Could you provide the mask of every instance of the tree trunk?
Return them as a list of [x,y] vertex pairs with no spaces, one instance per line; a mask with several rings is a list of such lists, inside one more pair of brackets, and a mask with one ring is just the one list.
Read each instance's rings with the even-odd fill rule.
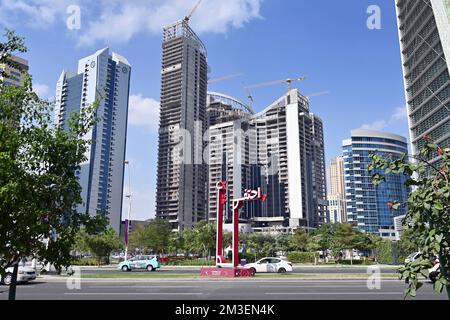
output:
[[350,250],[350,257],[351,265],[353,265],[353,250]]
[[9,289],[9,300],[16,300],[16,288],[18,271],[18,267],[19,267],[18,263],[16,263],[13,268],[13,271],[11,283]]

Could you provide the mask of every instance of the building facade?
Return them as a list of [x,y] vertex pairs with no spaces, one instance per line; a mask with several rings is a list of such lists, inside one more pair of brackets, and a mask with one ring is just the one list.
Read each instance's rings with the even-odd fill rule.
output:
[[93,141],[86,155],[87,161],[81,165],[81,169],[78,174],[82,188],[82,196],[83,202],[77,209],[95,216],[99,213],[106,214],[110,220],[110,224],[119,234],[121,223],[123,192],[124,166],[125,159],[131,66],[125,58],[115,53],[109,54],[109,49],[105,48],[88,57],[81,59],[78,64],[78,72],[74,74],[63,71],[58,81],[56,89],[55,124],[67,130],[68,126],[67,121],[72,113],[76,113],[98,101],[97,117],[101,119],[84,138]]
[[173,230],[180,230],[193,227],[197,222],[206,219],[207,201],[207,167],[203,160],[203,151],[206,146],[206,141],[203,137],[207,129],[206,105],[207,95],[207,52],[201,40],[189,26],[187,20],[182,20],[164,28],[162,50],[163,48],[162,69],[160,119],[158,151],[156,217],[169,221]]
[[405,214],[407,209],[403,206],[398,210],[389,209],[388,202],[397,201],[401,203],[406,203],[409,190],[405,184],[406,180],[406,176],[390,174],[386,175],[386,181],[376,187],[372,182],[372,177],[375,172],[369,171],[368,167],[371,163],[370,154],[375,153],[380,154],[384,157],[393,160],[401,157],[408,152],[407,142],[406,138],[393,134],[371,130],[360,129],[351,131],[351,138],[343,141],[343,152],[346,202],[347,212],[347,218],[349,223],[354,223],[358,229],[370,233],[378,234],[380,230],[392,229],[394,222],[394,217]]
[[[420,1],[396,0],[396,4],[401,52],[405,91],[413,153],[417,154],[426,142],[421,138],[427,135],[443,148],[450,147],[450,78],[449,73],[450,47],[450,0],[424,0]],[[436,153],[430,160],[434,162],[438,161],[439,157]]]
[[[22,86],[24,83],[24,78],[29,69],[28,61],[22,58],[18,57],[14,55],[10,55],[8,58],[8,63],[0,64],[0,84],[6,86]],[[4,73],[5,77],[2,76]]]
[[347,222],[346,211],[346,206],[345,195],[344,197],[338,194],[329,194],[327,195],[328,207],[328,213],[329,223],[343,223]]
[[337,158],[332,159],[329,167],[330,183],[330,191],[327,197],[328,198],[329,222],[332,223],[343,223],[347,222],[347,215],[345,201],[345,192],[344,169],[344,164],[342,156],[335,157]]
[[300,228],[309,229],[316,228],[325,222],[327,211],[324,145],[323,140],[323,127],[321,119],[309,111],[309,100],[296,90],[292,90],[260,113],[246,116],[241,119],[217,124],[210,128],[209,152],[210,156],[210,176],[209,180],[210,192],[209,211],[210,217],[215,217],[215,184],[223,177],[229,182],[229,199],[240,196],[245,189],[261,188],[264,194],[268,196],[265,202],[248,203],[241,211],[241,222],[251,224],[254,230],[271,230],[275,227],[293,230]]

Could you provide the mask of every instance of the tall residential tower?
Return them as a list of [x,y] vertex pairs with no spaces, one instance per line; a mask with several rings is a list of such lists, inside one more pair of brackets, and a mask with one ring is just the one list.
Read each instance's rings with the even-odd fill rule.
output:
[[370,156],[371,153],[376,153],[381,155],[385,158],[394,160],[402,157],[408,151],[406,138],[393,134],[371,130],[360,129],[351,131],[351,138],[343,141],[343,151],[346,201],[348,222],[356,224],[357,228],[369,233],[381,234],[386,230],[394,229],[394,217],[405,214],[407,209],[403,206],[398,210],[392,210],[388,205],[389,202],[398,201],[401,203],[406,203],[409,190],[405,184],[406,180],[406,176],[393,174],[387,174],[385,182],[376,187],[372,182],[372,175],[377,172],[370,171],[368,167],[372,162]]
[[[427,135],[443,148],[450,147],[450,77],[449,73],[450,49],[450,0],[396,0],[399,33],[404,80],[409,118],[410,132],[414,154],[418,153],[425,142],[422,137]],[[438,159],[437,153],[431,161],[435,163]]]
[[123,192],[124,164],[125,158],[128,114],[129,90],[131,66],[125,58],[115,53],[109,54],[109,49],[105,48],[88,57],[81,59],[78,64],[78,72],[74,74],[63,71],[57,84],[56,93],[55,124],[67,129],[67,121],[71,113],[77,112],[99,100],[97,115],[101,120],[84,138],[94,141],[86,154],[87,161],[81,165],[79,177],[82,188],[82,196],[83,202],[78,209],[91,215],[95,215],[99,213],[107,214],[111,226],[120,233]]
[[162,49],[163,49],[162,68],[160,121],[159,136],[157,179],[156,217],[169,221],[173,229],[180,230],[194,226],[198,221],[206,219],[207,197],[207,167],[203,160],[203,150],[207,146],[203,136],[207,129],[206,105],[207,95],[207,53],[205,47],[200,39],[189,26],[187,20],[182,20],[164,28]]

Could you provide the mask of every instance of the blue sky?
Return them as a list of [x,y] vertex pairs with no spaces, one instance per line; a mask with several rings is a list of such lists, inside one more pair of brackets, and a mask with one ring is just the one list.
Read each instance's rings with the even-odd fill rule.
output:
[[[408,132],[394,2],[382,0],[348,0],[344,1],[322,0],[205,0],[191,20],[191,25],[200,35],[208,50],[208,61],[211,68],[210,79],[239,73],[243,76],[212,84],[209,89],[225,93],[247,101],[243,84],[250,84],[306,75],[307,80],[296,84],[304,95],[328,90],[329,94],[311,98],[311,110],[324,120],[327,162],[341,152],[341,141],[349,136],[352,129],[363,127],[383,130],[407,136]],[[44,97],[53,98],[57,79],[63,69],[76,71],[78,60],[106,46],[127,58],[133,66],[131,89],[127,157],[130,161],[133,194],[132,219],[147,219],[154,216],[157,148],[158,104],[160,93],[161,44],[162,25],[182,17],[190,11],[196,0],[103,0],[95,2],[84,0],[0,0],[0,28],[8,27],[25,37],[30,51],[23,56],[28,59],[36,90]],[[255,111],[260,111],[284,93],[287,87],[280,85],[252,90]],[[381,7],[381,30],[368,30],[366,22],[369,17],[367,9],[371,4]],[[69,5],[78,5],[81,10],[80,30],[69,30],[66,25]]]

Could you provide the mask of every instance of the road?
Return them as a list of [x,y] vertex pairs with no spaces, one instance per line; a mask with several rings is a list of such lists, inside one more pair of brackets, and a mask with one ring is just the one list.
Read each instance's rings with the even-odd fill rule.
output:
[[[294,266],[293,274],[367,274],[367,267],[358,266],[358,267],[353,266],[343,267],[332,267],[298,266]],[[164,266],[156,272],[159,274],[184,274],[188,275],[199,274],[200,267],[168,267]],[[121,272],[114,268],[100,268],[93,267],[89,268],[82,268],[82,274],[110,274]],[[392,266],[385,266],[379,269],[381,273],[390,274],[395,274],[398,267]],[[141,271],[137,270],[136,272],[148,272],[146,271]]]
[[[286,300],[402,300],[405,283],[394,279],[382,279],[380,290],[369,290],[365,279],[312,279],[284,278],[267,279],[262,278],[242,279],[147,279],[81,279],[80,289],[69,290],[65,278],[48,276],[35,282],[17,287],[17,300],[135,300],[139,299],[150,300]],[[446,294],[439,295],[433,291],[431,283],[426,283],[418,293],[417,300],[446,300]],[[6,300],[8,296],[7,287],[0,286],[0,300]]]

